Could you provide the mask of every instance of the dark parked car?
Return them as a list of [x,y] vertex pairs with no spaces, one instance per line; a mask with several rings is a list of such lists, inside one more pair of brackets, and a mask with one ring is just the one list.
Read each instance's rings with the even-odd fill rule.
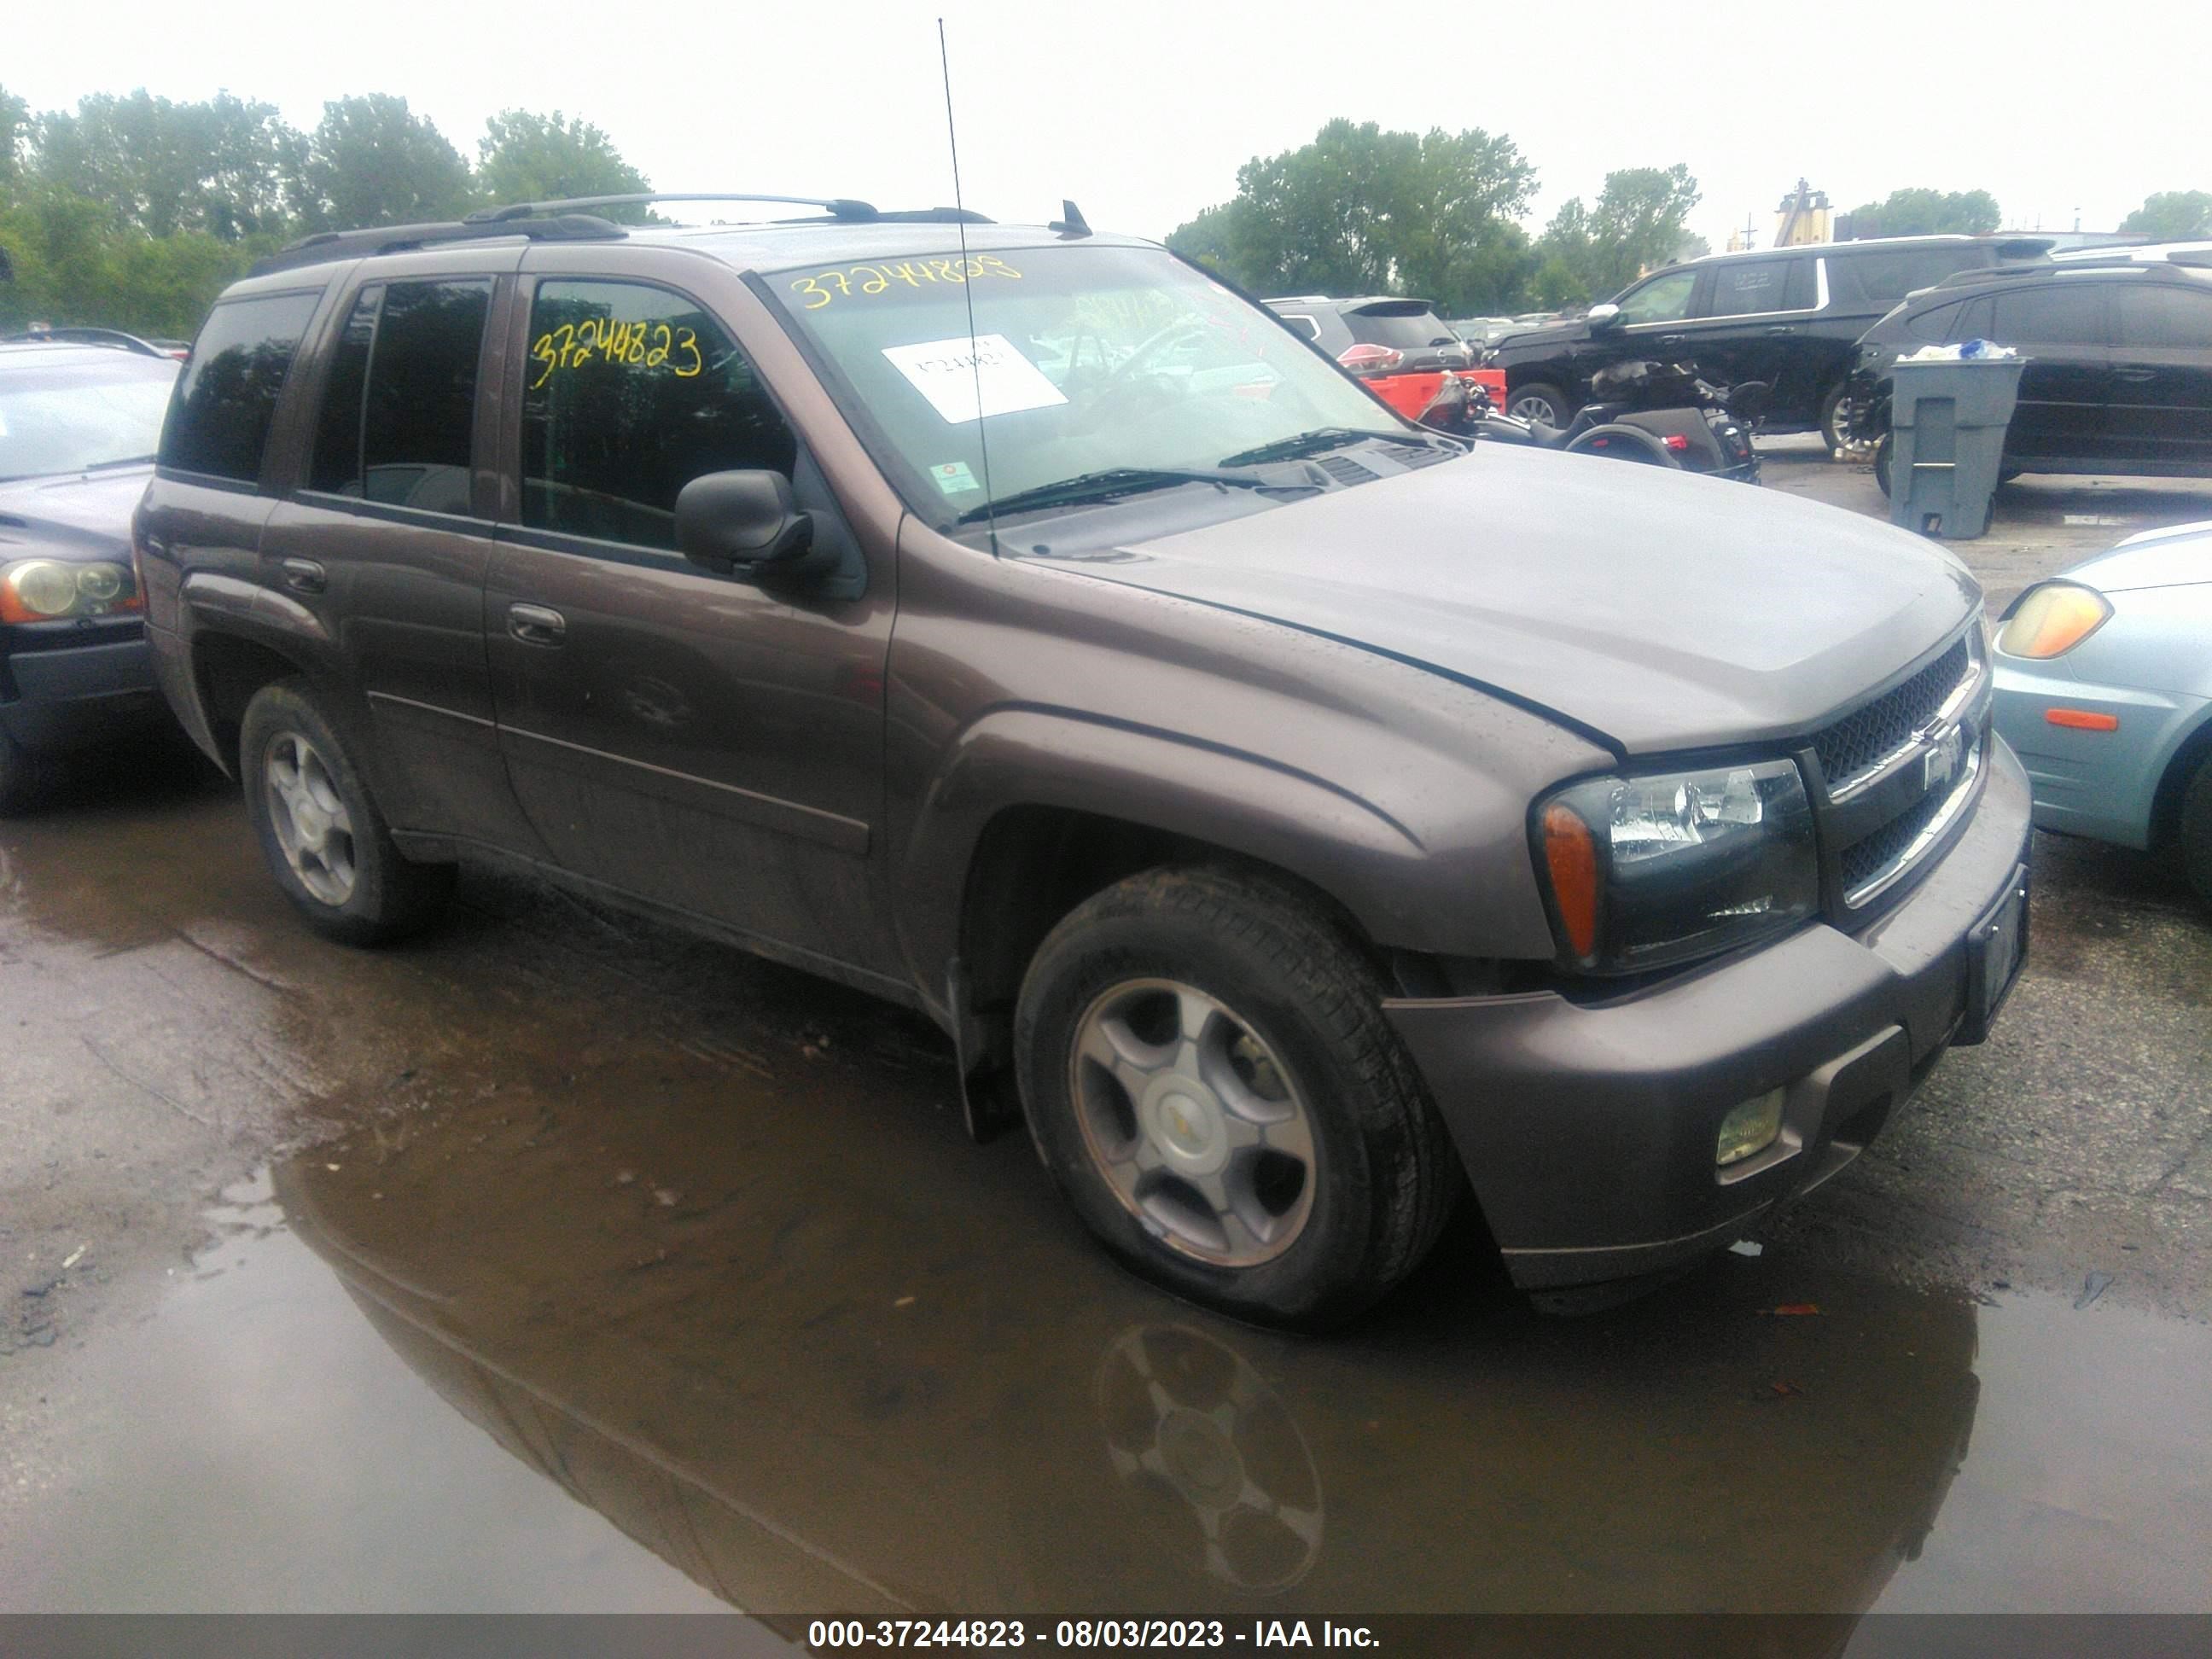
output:
[[130,732],[168,725],[168,714],[155,689],[131,552],[131,516],[146,484],[177,363],[106,345],[0,344],[0,811],[20,805],[52,761]]
[[2027,781],[1992,733],[1980,592],[1960,566],[1914,537],[1852,514],[1665,471],[1450,440],[1400,420],[1271,316],[1151,242],[834,201],[813,221],[629,231],[561,204],[455,224],[325,235],[273,259],[214,306],[179,386],[138,526],[158,672],[189,732],[244,781],[247,812],[276,883],[309,924],[341,940],[387,939],[434,915],[464,853],[506,857],[927,1012],[951,1036],[972,1129],[1024,1120],[1053,1176],[1108,1249],[1178,1292],[1251,1317],[1314,1323],[1346,1316],[1412,1271],[1468,1183],[1516,1281],[1544,1294],[1661,1273],[1714,1248],[1852,1160],[1950,1043],[1980,1041],[2010,981],[2024,934]]
[[1818,430],[1837,448],[1847,440],[1846,382],[1860,335],[1907,294],[1960,270],[1986,269],[2003,258],[2033,257],[2042,243],[1929,235],[1716,255],[1662,269],[1632,284],[1583,319],[1508,337],[1488,361],[1507,374],[1507,413],[1559,426],[1590,397],[1589,379],[1597,369],[1619,362],[1652,357],[1691,360],[1704,377],[1720,385],[1759,380],[1771,388],[1762,429],[1771,432]]
[[1911,296],[1869,330],[1861,343],[1851,384],[1853,431],[1862,441],[1877,443],[1876,473],[1885,492],[1889,489],[1889,404],[1892,364],[1926,345],[1984,339],[2015,348],[2027,360],[2005,444],[2003,471],[2212,477],[2212,258],[2187,254],[2163,263],[2140,263],[2123,255],[2106,262],[2073,261],[1957,277]]

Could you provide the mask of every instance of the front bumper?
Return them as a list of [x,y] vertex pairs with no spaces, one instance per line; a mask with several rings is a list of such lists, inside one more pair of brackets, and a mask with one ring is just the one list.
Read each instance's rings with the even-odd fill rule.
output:
[[[2063,659],[2045,665],[2000,659],[1996,675],[1994,723],[2025,766],[2032,787],[2034,821],[2039,827],[2143,849],[2150,846],[2155,800],[2160,780],[2173,757],[2212,714],[2205,698],[2099,684],[2075,678]],[[2051,722],[2053,709],[2111,719],[2114,729],[2100,730]]]
[[[1772,1207],[1829,1178],[1856,1157],[1954,1040],[1979,1040],[1968,1013],[1977,954],[1968,941],[2024,879],[2030,821],[2028,782],[2017,760],[1999,744],[1987,786],[1960,836],[1905,899],[1856,936],[1814,925],[1765,948],[1608,1002],[1575,1003],[1551,991],[1488,998],[1389,1001],[1385,1012],[1417,1060],[1444,1116],[1515,1283],[1531,1291],[1589,1285],[1654,1273],[1726,1244]],[[1782,1136],[1767,1150],[1724,1170],[1712,1161],[1720,1122],[1732,1108],[1778,1088],[1786,1090]]]
[[157,725],[168,718],[155,684],[148,644],[141,634],[134,637],[107,637],[81,644],[55,645],[42,638],[33,649],[25,642],[0,656],[0,730],[29,751],[51,752],[78,747],[119,732]]

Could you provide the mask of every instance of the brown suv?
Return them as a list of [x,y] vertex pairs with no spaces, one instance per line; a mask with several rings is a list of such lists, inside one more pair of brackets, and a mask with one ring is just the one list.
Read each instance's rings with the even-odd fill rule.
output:
[[1122,1258],[1182,1293],[1249,1316],[1320,1324],[1362,1307],[1416,1265],[1468,1186],[1516,1283],[1541,1293],[1638,1278],[1697,1256],[1850,1161],[1949,1042],[1980,1040],[2025,941],[2026,782],[1992,732],[1979,591],[1954,561],[1902,532],[1790,498],[1541,452],[1469,447],[1399,421],[1264,309],[1149,242],[829,202],[817,218],[629,231],[565,205],[315,240],[278,256],[216,305],[180,381],[137,533],[158,674],[189,731],[239,775],[275,878],[314,927],[366,944],[428,921],[463,854],[504,856],[928,1012],[951,1036],[977,1133],[1018,1112],[1081,1218]]

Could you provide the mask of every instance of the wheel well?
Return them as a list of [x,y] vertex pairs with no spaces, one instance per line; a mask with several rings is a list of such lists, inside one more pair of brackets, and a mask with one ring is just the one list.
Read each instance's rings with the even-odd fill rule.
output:
[[227,768],[235,769],[244,710],[254,695],[267,684],[299,674],[299,665],[275,650],[258,643],[223,634],[207,634],[195,642],[193,656],[194,672],[211,736]]
[[1203,841],[1124,820],[1070,809],[1019,805],[1002,811],[987,825],[969,865],[958,939],[975,1012],[993,1024],[1010,1018],[1027,965],[1052,927],[1085,899],[1127,876],[1169,863],[1239,867],[1291,887],[1325,912],[1361,948],[1383,961],[1352,916],[1336,900],[1295,875]]
[[2162,775],[2154,796],[2149,828],[2149,843],[2154,849],[2168,845],[2179,836],[2184,797],[2198,763],[2212,754],[2212,719],[2209,719],[2185,739]]

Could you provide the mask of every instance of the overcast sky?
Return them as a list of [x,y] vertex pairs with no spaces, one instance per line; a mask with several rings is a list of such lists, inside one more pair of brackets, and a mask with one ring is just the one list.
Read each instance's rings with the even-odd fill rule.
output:
[[1775,204],[1802,174],[1840,211],[1904,185],[1990,190],[2012,228],[2111,228],[2150,191],[2212,188],[2212,22],[2202,4],[2094,3],[1719,3],[1402,5],[941,0],[930,3],[512,4],[504,0],[380,0],[348,5],[264,0],[101,0],[94,50],[80,20],[12,30],[0,81],[41,110],[140,85],[180,100],[224,88],[273,101],[295,125],[312,129],[325,99],[374,90],[404,95],[472,159],[488,114],[511,106],[583,113],[661,187],[856,196],[887,206],[951,199],[934,19],[946,18],[967,203],[995,218],[1042,220],[1071,195],[1095,225],[1156,237],[1232,191],[1243,161],[1301,144],[1335,115],[1407,130],[1480,128],[1509,135],[1540,170],[1532,229],[1568,196],[1594,196],[1609,168],[1686,161],[1705,192],[1692,226],[1718,248],[1748,215],[1771,237]]

